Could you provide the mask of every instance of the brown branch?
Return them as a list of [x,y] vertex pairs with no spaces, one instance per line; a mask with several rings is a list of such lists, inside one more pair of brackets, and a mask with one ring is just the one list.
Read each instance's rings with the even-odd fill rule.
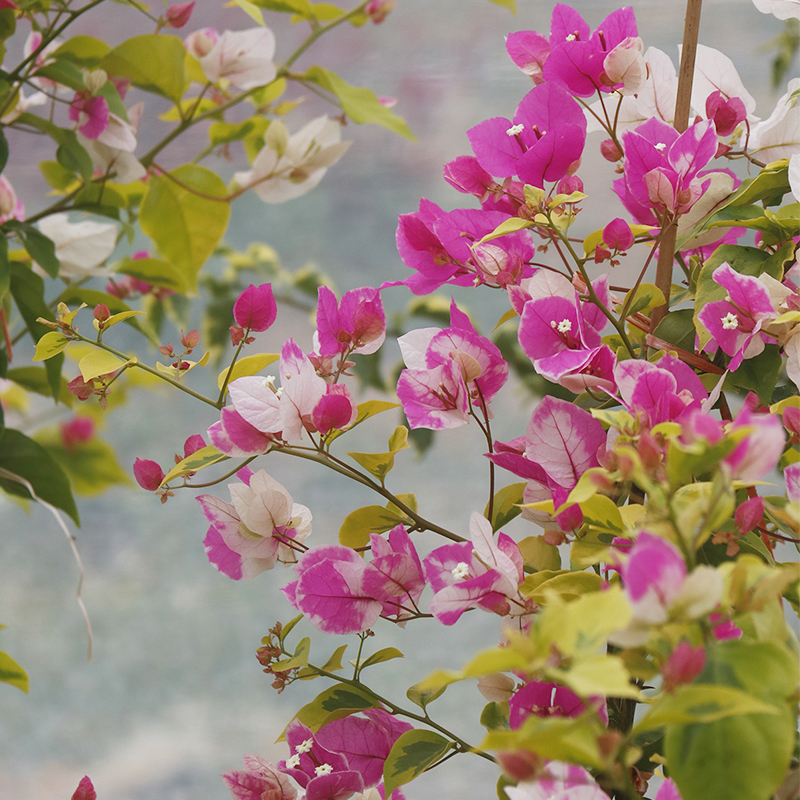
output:
[[[699,29],[702,0],[687,0],[687,6],[675,111],[674,128],[679,132],[685,131],[688,126],[692,85]],[[660,240],[655,284],[665,296],[665,304],[653,309],[651,330],[655,331],[656,327],[668,314],[677,231],[677,219],[673,219],[663,231]]]

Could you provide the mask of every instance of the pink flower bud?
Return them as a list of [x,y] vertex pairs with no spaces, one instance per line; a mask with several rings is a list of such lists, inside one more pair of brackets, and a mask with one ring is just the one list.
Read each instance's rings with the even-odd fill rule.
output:
[[719,91],[715,91],[706,98],[705,110],[707,118],[713,121],[716,129],[716,133],[720,136],[727,136],[733,133],[738,124],[746,118],[747,114],[744,104],[740,98],[736,97],[727,98]]
[[543,770],[545,763],[541,757],[529,750],[519,749],[515,751],[501,751],[497,753],[498,760],[505,773],[514,781],[526,781],[535,779]]
[[583,182],[577,175],[568,175],[560,180],[557,185],[556,190],[557,194],[571,194],[575,192],[583,192],[584,188]]
[[1,223],[13,218],[21,220],[24,219],[24,207],[17,197],[12,185],[4,176],[0,176],[0,223]]
[[745,501],[739,505],[735,512],[735,522],[740,533],[744,534],[751,530],[762,522],[764,513],[764,500],[761,496],[756,496]]
[[364,9],[366,16],[375,24],[379,24],[383,22],[391,11],[395,8],[396,4],[395,0],[371,0]]
[[144,489],[148,491],[155,492],[159,488],[161,483],[164,478],[164,473],[159,464],[154,461],[145,459],[137,458],[134,465],[134,476],[138,484]]
[[184,444],[184,458],[188,458],[192,454],[206,446],[206,443],[201,434],[196,434],[187,438]]
[[90,440],[94,433],[94,423],[90,417],[77,416],[68,422],[64,423],[60,426],[60,431],[63,447],[68,452],[73,452],[77,445]]
[[691,683],[705,668],[706,654],[703,647],[692,647],[688,641],[683,640],[673,651],[666,663],[662,667],[663,683],[665,690],[670,692],[678,685]]
[[603,242],[607,247],[620,252],[628,250],[633,243],[634,239],[633,233],[628,223],[624,220],[620,218],[616,218],[607,224],[603,231]]
[[175,29],[181,28],[188,23],[196,2],[188,2],[186,3],[177,3],[170,6],[166,11],[165,18],[169,26]]
[[92,783],[88,776],[84,776],[79,783],[79,784],[71,799],[72,800],[97,800],[97,795]]
[[234,319],[239,326],[254,332],[266,331],[275,321],[277,314],[277,306],[273,294],[271,284],[267,283],[257,287],[251,284],[239,297],[236,301],[233,308]]
[[601,154],[605,160],[613,163],[620,160],[623,155],[619,147],[615,144],[613,140],[609,139],[603,141],[600,146]]
[[102,323],[106,321],[111,317],[111,313],[108,307],[105,304],[101,303],[95,306],[93,313],[94,318],[99,322]]
[[134,253],[131,257],[132,260],[138,260],[150,258],[149,251],[143,250]]

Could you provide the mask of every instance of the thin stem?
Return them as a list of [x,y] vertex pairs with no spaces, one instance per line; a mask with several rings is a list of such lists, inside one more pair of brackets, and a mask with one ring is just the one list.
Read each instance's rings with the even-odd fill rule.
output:
[[240,342],[228,369],[218,397],[217,404],[218,407],[222,407],[224,404],[225,397],[230,379],[235,365],[247,338],[250,332],[250,328],[248,327],[243,338]]
[[432,720],[427,716],[420,715],[401,707],[377,693],[359,681],[345,678],[329,672],[319,667],[309,665],[319,674],[340,683],[356,687],[369,693],[379,702],[387,706],[392,714],[409,718],[433,728],[452,740],[465,752],[471,752],[496,764],[496,759],[488,753],[472,746],[450,731]]
[[323,450],[312,450],[305,448],[288,445],[274,448],[273,452],[279,452],[319,463],[371,489],[392,503],[414,522],[420,530],[429,530],[455,542],[462,542],[466,539],[422,517],[414,511],[388,490],[362,473],[346,464]]
[[[209,405],[218,410],[220,407],[215,401],[185,386],[178,381],[138,361],[134,361],[126,366],[135,367],[143,370],[170,384],[181,391]],[[118,357],[124,362],[130,361],[130,357],[125,354],[106,345],[84,337],[78,333],[73,331],[72,335],[75,340],[81,341],[106,351]]]

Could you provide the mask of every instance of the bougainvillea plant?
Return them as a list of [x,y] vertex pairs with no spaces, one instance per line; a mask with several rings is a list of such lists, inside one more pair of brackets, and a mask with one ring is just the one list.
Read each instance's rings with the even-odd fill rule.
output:
[[[24,248],[5,255],[6,292],[37,344],[34,359],[45,364],[39,387],[61,394],[61,354],[69,348],[81,356],[67,393],[103,406],[129,374],[144,371],[212,408],[205,436],[192,432],[171,468],[141,457],[133,468],[139,486],[166,501],[204,470],[198,514],[208,525],[203,542],[210,564],[232,580],[254,579],[280,562],[292,573],[281,592],[290,621],[274,621],[256,656],[278,692],[301,680],[325,683],[318,696],[286,721],[286,756],[276,764],[254,754],[222,777],[232,796],[243,799],[372,800],[413,796],[413,779],[456,756],[497,762],[499,798],[530,800],[626,798],[760,800],[797,797],[797,641],[783,614],[798,609],[800,513],[800,274],[795,255],[800,232],[800,82],[795,81],[763,120],[727,55],[696,43],[701,2],[690,0],[679,71],[665,53],[643,45],[632,8],[620,8],[592,27],[570,6],[555,4],[548,31],[518,31],[506,39],[507,54],[522,73],[519,105],[468,130],[471,152],[444,165],[444,179],[471,204],[448,212],[426,199],[399,218],[396,245],[408,271],[394,281],[337,294],[318,287],[315,331],[303,341],[282,340],[273,326],[280,301],[270,283],[248,286],[225,302],[220,329],[234,349],[211,397],[187,386],[185,376],[208,365],[210,352],[192,361],[200,333],[181,331],[179,348],[157,340],[165,362],[154,367],[108,343],[117,322],[139,323],[127,299],[145,297],[145,311],[197,286],[197,269],[220,242],[233,201],[250,188],[267,203],[287,201],[314,186],[345,150],[338,123],[319,117],[292,134],[274,104],[291,78],[337,96],[345,115],[407,133],[402,121],[371,95],[318,66],[298,77],[288,69],[305,46],[339,22],[383,22],[394,3],[373,0],[347,12],[302,0],[260,1],[246,6],[290,12],[312,24],[308,41],[277,67],[275,38],[265,26],[246,31],[196,30],[183,41],[165,32],[189,22],[192,3],[171,7],[152,33],[110,49],[98,40],[57,42],[59,17],[7,3],[0,15],[10,36],[19,15],[39,20],[22,64],[8,76],[4,124],[41,129],[59,146],[43,172],[63,197],[49,210],[27,219],[7,184],[4,230]],[[479,428],[488,487],[451,530],[428,518],[412,491],[390,489],[390,474],[413,429],[446,430],[467,425]],[[383,298],[406,291],[425,296],[451,287],[504,294],[509,303],[492,336],[479,332],[463,307],[450,300],[448,326],[406,330],[398,339],[404,363],[389,399],[358,402],[353,370],[388,338]],[[418,626],[469,626],[479,610],[498,616],[498,645],[475,653],[460,670],[437,670],[398,698],[371,689],[366,670],[404,654],[373,643],[387,624],[402,625],[410,649]],[[284,456],[306,459],[378,494],[383,504],[355,509],[341,525],[338,543],[314,540],[314,497],[295,498],[273,475]],[[16,431],[4,431],[1,484],[73,514],[72,495],[56,486],[45,448]],[[195,162],[171,169],[159,164],[161,150],[195,122],[212,120],[211,148],[242,140],[252,169],[235,173],[231,186]],[[509,442],[492,435],[493,403],[514,368],[545,387]],[[124,104],[129,83],[172,102],[173,131],[146,154],[134,156],[143,111]],[[125,217],[152,239],[157,257],[138,252],[116,264],[105,292],[82,287],[84,278],[101,274]],[[470,742],[436,720],[435,702],[444,691],[462,692],[464,709],[488,729],[483,742]],[[406,420],[373,452],[346,452],[347,432],[401,406]],[[584,193],[580,165],[593,158],[608,161],[616,203]],[[308,627],[352,638],[352,671],[342,666],[348,643],[312,656]],[[68,286],[48,307],[31,261]],[[63,128],[27,109],[66,98]],[[608,216],[597,231],[583,228],[580,212],[596,200]],[[62,212],[92,205],[115,222],[73,221]],[[799,16],[796,2],[774,0],[757,7],[780,18]],[[63,433],[64,449],[79,448],[93,430],[75,424]],[[273,335],[276,353],[248,352],[257,331]],[[246,121],[229,122],[223,114],[244,100],[257,109]],[[48,481],[27,470],[25,457],[49,468]],[[86,778],[75,796],[95,796]],[[7,301],[2,317],[10,361]],[[43,94],[24,98],[29,81]],[[622,264],[633,280],[619,284]]]

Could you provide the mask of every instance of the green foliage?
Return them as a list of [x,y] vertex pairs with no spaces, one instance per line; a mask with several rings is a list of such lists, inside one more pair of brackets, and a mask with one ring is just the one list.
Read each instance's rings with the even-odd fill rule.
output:
[[[521,513],[520,505],[523,501],[523,493],[526,483],[517,483],[501,488],[494,496],[493,501],[491,522],[493,531],[497,531],[509,523]],[[483,514],[488,518],[489,508],[488,502]]]
[[382,453],[368,453],[348,452],[348,456],[352,458],[383,484],[386,476],[394,465],[394,458],[397,453],[410,447],[408,443],[408,429],[400,425],[389,438],[389,451]]
[[133,84],[141,89],[160,95],[178,104],[188,86],[184,64],[185,48],[180,38],[162,34],[148,34],[132,37],[111,50],[100,62],[100,66],[110,75],[130,78]]
[[[196,292],[198,272],[217,247],[227,229],[230,216],[230,204],[224,199],[227,194],[225,185],[217,175],[204,167],[188,164],[173,170],[170,174],[175,180],[163,175],[150,178],[140,211],[140,224],[143,232],[151,238],[160,254],[176,268],[185,281],[189,292]],[[211,198],[220,197],[218,201]]]
[[711,684],[732,687],[774,707],[772,713],[739,714],[703,724],[669,725],[666,732],[665,754],[670,766],[670,774],[675,779],[684,800],[748,800],[769,798],[782,782],[790,763],[795,735],[795,720],[785,701],[795,689],[797,659],[781,646],[770,642],[727,641],[718,644],[710,651],[705,669],[695,683],[700,686]]
[[384,764],[383,772],[386,795],[390,796],[393,791],[400,786],[407,784],[446,755],[455,746],[452,742],[435,732],[423,730],[411,730],[404,733],[396,740]]
[[38,498],[67,513],[75,523],[79,524],[78,511],[73,498],[69,479],[56,461],[42,446],[19,431],[13,429],[5,428],[0,436],[0,488],[10,494],[25,498],[31,498],[31,494],[24,484],[10,476],[20,477],[30,485]]
[[313,66],[305,73],[305,79],[336,95],[340,102],[344,113],[357,124],[373,123],[378,124],[406,138],[416,141],[415,137],[403,119],[396,115],[392,110],[381,104],[374,92],[370,89],[352,86],[331,71],[318,66]]
[[[339,530],[339,542],[347,547],[358,548],[363,547],[369,544],[369,537],[371,533],[383,533],[395,527],[399,524],[406,524],[412,521],[390,503],[384,507],[373,505],[357,509],[347,515]],[[410,507],[408,500],[401,496]],[[414,500],[414,508],[416,504]]]
[[16,687],[27,693],[29,692],[29,677],[23,668],[12,658],[7,653],[0,651],[0,682],[4,682]]
[[320,694],[312,701],[301,708],[294,717],[307,726],[314,732],[333,720],[345,717],[366,709],[380,707],[380,703],[374,695],[358,686],[343,684],[339,684],[331,687]]

